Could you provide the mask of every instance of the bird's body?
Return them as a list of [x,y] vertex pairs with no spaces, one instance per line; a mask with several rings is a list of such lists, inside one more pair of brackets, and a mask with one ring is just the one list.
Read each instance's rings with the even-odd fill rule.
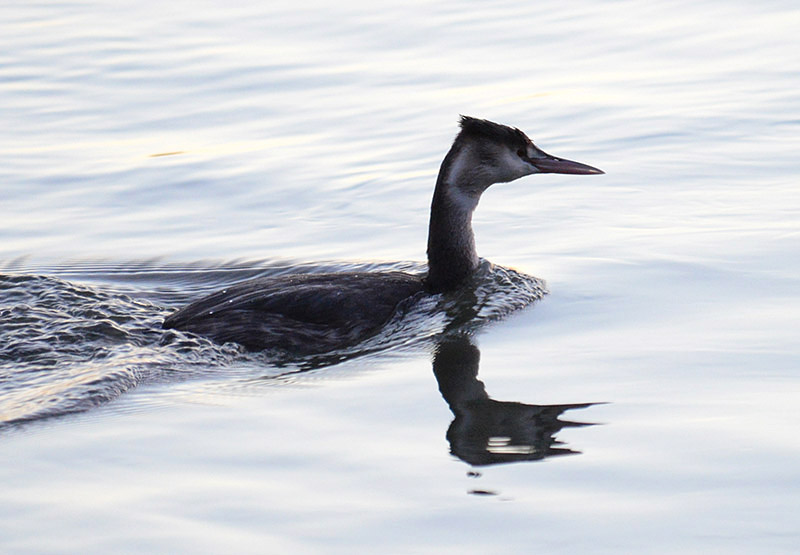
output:
[[392,317],[401,303],[424,291],[422,276],[401,272],[365,272],[356,273],[300,274],[256,279],[237,284],[192,303],[167,318],[163,327],[187,330],[211,338],[220,343],[235,342],[252,351],[276,348],[296,354],[309,354],[326,352],[352,345],[376,332]]
[[553,157],[539,150],[520,130],[484,120],[462,117],[461,130],[441,166],[432,202],[428,243],[428,274],[420,275],[398,272],[378,272],[292,275],[257,279],[237,284],[192,303],[166,318],[163,328],[174,328],[199,334],[221,343],[232,341],[252,350],[277,349],[299,354],[323,353],[355,344],[375,333],[400,309],[419,295],[442,293],[457,289],[475,272],[479,264],[471,223],[472,214],[483,192],[493,183],[506,182],[534,173],[598,174],[603,172],[590,166]]

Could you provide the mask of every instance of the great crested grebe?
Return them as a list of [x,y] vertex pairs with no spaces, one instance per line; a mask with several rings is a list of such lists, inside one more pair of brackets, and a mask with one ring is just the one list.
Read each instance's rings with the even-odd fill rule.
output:
[[552,156],[540,150],[521,130],[485,120],[462,116],[460,122],[461,129],[440,168],[431,206],[427,252],[428,273],[419,275],[396,271],[384,272],[304,274],[259,278],[237,284],[198,300],[177,311],[165,319],[162,327],[192,332],[220,343],[235,342],[250,350],[278,349],[300,354],[322,353],[352,345],[374,334],[389,321],[403,301],[419,294],[444,293],[458,289],[479,267],[471,221],[482,193],[492,184],[512,181],[524,176],[539,173],[586,174],[603,174],[601,170],[584,164]]

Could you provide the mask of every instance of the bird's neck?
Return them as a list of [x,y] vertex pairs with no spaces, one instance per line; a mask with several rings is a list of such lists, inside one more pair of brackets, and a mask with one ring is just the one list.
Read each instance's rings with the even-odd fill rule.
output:
[[431,209],[427,252],[428,258],[428,273],[425,286],[432,292],[443,292],[455,289],[479,267],[479,259],[476,251],[472,223],[472,214],[478,203],[479,195],[470,195],[459,185],[469,178],[465,161],[467,154],[454,148],[448,154],[442,164],[434,193]]

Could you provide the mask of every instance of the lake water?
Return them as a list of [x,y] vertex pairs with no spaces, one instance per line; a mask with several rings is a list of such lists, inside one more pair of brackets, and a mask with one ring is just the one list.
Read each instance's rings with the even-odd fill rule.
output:
[[[256,3],[234,2],[11,2],[0,7],[0,415],[0,551],[11,553],[312,553],[685,552],[722,553],[791,553],[800,545],[800,110],[800,10],[795,2],[538,2]],[[300,271],[422,267],[429,205],[438,167],[455,134],[460,113],[518,126],[548,152],[603,168],[605,176],[533,176],[488,190],[474,218],[479,254],[495,263],[546,280],[550,295],[501,319],[515,299],[467,324],[470,334],[441,339],[436,317],[361,355],[316,364],[276,361],[159,328],[163,317],[193,298],[249,277]]]

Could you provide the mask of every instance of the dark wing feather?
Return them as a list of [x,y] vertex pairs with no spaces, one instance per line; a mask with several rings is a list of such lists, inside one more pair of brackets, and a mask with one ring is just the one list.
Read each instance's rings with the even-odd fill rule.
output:
[[256,279],[238,284],[199,300],[181,309],[167,318],[163,326],[197,333],[220,343],[230,341],[239,343],[251,350],[274,348],[303,353],[319,353],[354,344],[374,333],[390,319],[399,303],[423,289],[421,277],[399,272],[377,273],[305,274]]

